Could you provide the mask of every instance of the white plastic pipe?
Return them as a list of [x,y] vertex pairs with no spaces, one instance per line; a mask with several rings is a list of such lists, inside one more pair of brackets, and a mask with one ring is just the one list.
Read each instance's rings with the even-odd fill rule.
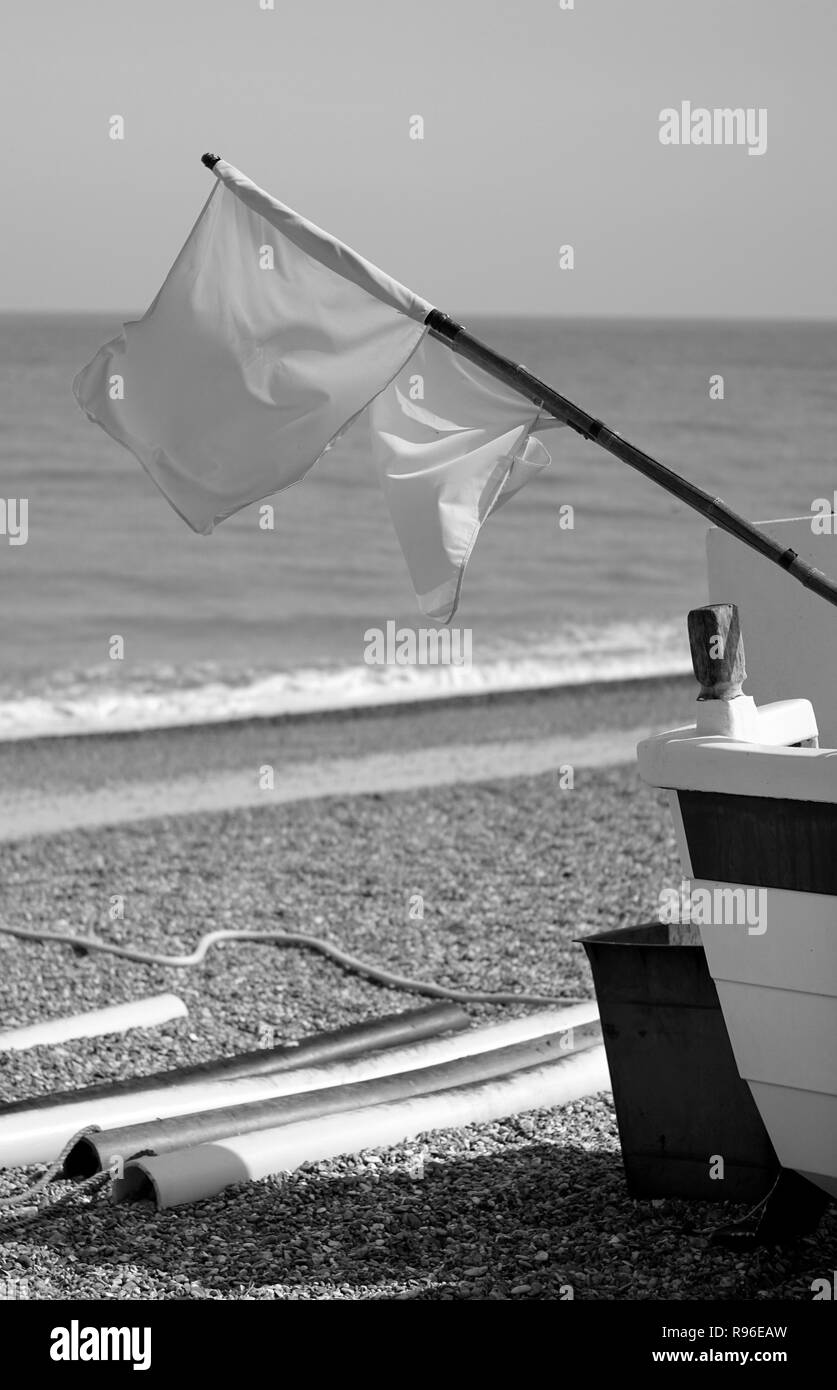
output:
[[537,1012],[531,1015],[400,1048],[393,1048],[342,1062],[232,1080],[190,1082],[181,1087],[149,1089],[32,1108],[0,1116],[0,1167],[52,1162],[72,1136],[91,1124],[110,1129],[180,1114],[185,1114],[383,1076],[437,1064],[597,1021],[599,1013],[595,999],[579,1005]]
[[268,1129],[468,1085],[547,1063],[564,1055],[602,1043],[601,1025],[596,1023],[439,1064],[345,1085],[160,1119],[122,1128],[89,1130],[71,1147],[64,1160],[64,1176],[82,1178],[111,1167],[118,1156],[123,1161],[138,1155],[156,1155],[210,1143],[251,1132]]
[[0,1032],[0,1051],[18,1051],[38,1046],[55,1044],[74,1039],[124,1032],[132,1028],[152,1027],[175,1018],[188,1015],[187,1005],[174,994],[162,994],[85,1013],[45,1021]]
[[559,1105],[611,1087],[604,1047],[599,1045],[550,1063],[472,1085],[239,1136],[154,1157],[134,1159],[125,1166],[124,1176],[112,1185],[115,1201],[152,1191],[159,1209],[213,1197],[231,1185],[294,1170],[302,1164],[401,1142],[423,1132],[500,1119],[528,1110]]

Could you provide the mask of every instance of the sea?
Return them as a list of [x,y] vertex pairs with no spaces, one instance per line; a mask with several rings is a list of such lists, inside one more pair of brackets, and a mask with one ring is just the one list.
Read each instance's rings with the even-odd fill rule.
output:
[[[0,315],[0,499],[28,498],[28,540],[16,546],[0,533],[0,739],[100,733],[666,675],[689,670],[686,611],[706,601],[705,521],[645,478],[565,428],[543,435],[553,464],[486,523],[472,556],[454,625],[470,633],[471,666],[368,665],[369,630],[426,628],[417,606],[374,474],[362,422],[352,427],[301,484],[274,499],[274,529],[261,529],[257,507],[242,511],[205,538],[189,531],[134,459],[81,414],[70,391],[76,373],[128,315]],[[470,331],[534,372],[627,439],[753,520],[802,515],[836,487],[837,322],[582,320],[464,316]]]

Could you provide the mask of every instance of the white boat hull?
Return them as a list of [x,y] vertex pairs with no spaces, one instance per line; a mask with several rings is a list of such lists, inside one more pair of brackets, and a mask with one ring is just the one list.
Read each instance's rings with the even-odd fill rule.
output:
[[730,885],[711,880],[692,880],[692,890],[708,890],[713,902],[721,900],[717,890],[734,886],[750,888],[749,903],[759,902],[762,920],[748,924],[713,921],[699,924],[710,973],[715,982],[739,1073],[748,1083],[782,1166],[794,1169],[837,1196],[837,979],[837,900],[832,896],[762,888],[757,899],[752,885]]
[[702,737],[691,727],[640,744],[640,769],[645,780],[669,791],[682,868],[690,886],[692,910],[719,998],[740,1076],[747,1081],[781,1165],[799,1173],[833,1196],[837,1195],[837,752],[832,750],[745,744],[725,737]]

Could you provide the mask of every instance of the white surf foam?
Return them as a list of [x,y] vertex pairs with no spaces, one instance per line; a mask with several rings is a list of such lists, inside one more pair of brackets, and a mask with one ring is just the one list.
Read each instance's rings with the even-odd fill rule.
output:
[[313,667],[265,673],[146,671],[132,681],[108,679],[109,671],[94,671],[0,698],[0,741],[182,727],[265,717],[377,707],[402,703],[681,674],[691,669],[681,624],[617,624],[596,630],[567,629],[548,639],[503,642],[481,660],[475,650],[471,669],[453,666],[368,666],[360,662],[339,668]]

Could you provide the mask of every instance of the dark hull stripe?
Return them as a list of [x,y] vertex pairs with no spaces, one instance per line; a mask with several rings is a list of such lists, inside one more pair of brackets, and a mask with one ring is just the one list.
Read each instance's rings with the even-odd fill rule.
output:
[[837,806],[828,803],[680,790],[678,796],[694,877],[769,888],[837,895]]

